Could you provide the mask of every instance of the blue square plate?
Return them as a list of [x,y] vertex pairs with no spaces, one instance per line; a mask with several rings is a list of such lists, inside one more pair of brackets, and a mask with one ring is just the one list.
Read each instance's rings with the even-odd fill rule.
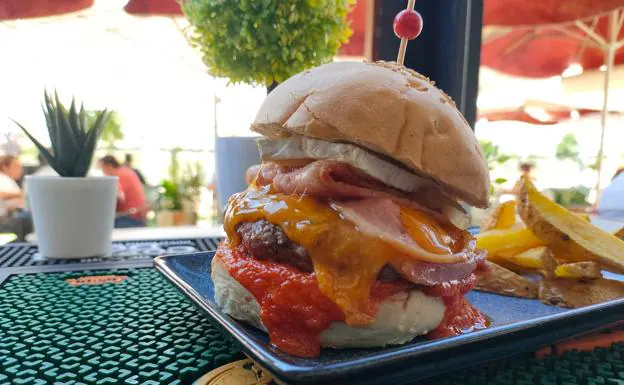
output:
[[[543,305],[540,301],[508,297],[473,291],[466,298],[488,316],[492,323],[489,328],[459,336],[436,340],[418,338],[407,344],[395,347],[371,349],[323,349],[320,357],[311,359],[296,357],[280,351],[271,346],[265,333],[237,321],[222,313],[214,300],[214,289],[210,275],[213,252],[159,257],[155,259],[155,267],[172,282],[207,315],[215,319],[221,326],[235,337],[249,357],[276,378],[290,385],[309,384],[391,384],[395,385],[411,383],[415,380],[548,345],[555,341],[590,332],[607,326],[624,323],[624,299],[573,310]],[[624,280],[624,276],[612,275],[608,278]]]

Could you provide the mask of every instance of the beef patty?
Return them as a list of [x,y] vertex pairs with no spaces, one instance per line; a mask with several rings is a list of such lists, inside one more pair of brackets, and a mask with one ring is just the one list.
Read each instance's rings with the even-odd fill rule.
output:
[[260,220],[255,222],[246,222],[239,225],[236,230],[240,238],[242,244],[252,256],[258,259],[290,264],[305,272],[313,272],[313,264],[305,248],[289,239],[280,227],[265,220]]
[[[252,257],[257,259],[289,264],[305,272],[313,272],[313,265],[311,259],[306,249],[302,246],[290,240],[280,227],[265,220],[260,220],[253,222],[244,222],[237,226],[236,231],[241,240],[242,244]],[[387,281],[391,281],[403,279],[414,282],[419,282],[409,274],[412,270],[400,273],[388,264],[380,272],[378,279]],[[420,262],[414,262],[416,266]],[[418,272],[418,268],[413,270]]]

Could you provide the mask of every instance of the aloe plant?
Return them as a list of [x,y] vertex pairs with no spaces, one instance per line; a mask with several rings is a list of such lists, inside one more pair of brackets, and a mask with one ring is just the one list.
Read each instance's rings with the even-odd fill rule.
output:
[[69,110],[62,105],[56,92],[53,97],[45,92],[43,109],[50,139],[52,151],[49,150],[30,134],[27,129],[17,122],[15,122],[25,133],[46,159],[51,167],[62,177],[85,177],[89,170],[96,147],[97,142],[110,115],[107,110],[100,111],[91,125],[87,125],[87,117],[83,104],[78,112],[75,101],[73,97]]

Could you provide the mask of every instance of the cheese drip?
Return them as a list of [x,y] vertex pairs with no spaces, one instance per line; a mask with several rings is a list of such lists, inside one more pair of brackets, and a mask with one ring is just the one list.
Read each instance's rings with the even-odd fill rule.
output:
[[[341,218],[327,203],[308,196],[294,196],[270,192],[270,186],[256,188],[252,186],[245,191],[234,195],[230,198],[225,216],[224,227],[230,241],[237,245],[240,241],[235,229],[239,223],[266,220],[281,227],[289,239],[304,247],[311,258],[320,290],[344,312],[346,324],[350,326],[367,325],[374,321],[376,311],[374,303],[370,299],[371,289],[383,267],[392,261],[398,263],[407,259],[414,259],[400,253],[389,244],[380,239],[364,235],[350,222]],[[410,209],[401,209],[401,221],[407,233],[426,250],[442,254],[451,254],[452,239],[447,231],[421,213]]]

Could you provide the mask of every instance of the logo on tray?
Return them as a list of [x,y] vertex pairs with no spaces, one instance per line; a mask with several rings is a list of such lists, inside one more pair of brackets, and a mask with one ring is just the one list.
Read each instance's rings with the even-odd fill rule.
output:
[[75,286],[92,285],[115,284],[120,283],[126,280],[129,276],[121,275],[95,275],[93,276],[84,276],[76,278],[69,278],[64,280],[70,285]]

